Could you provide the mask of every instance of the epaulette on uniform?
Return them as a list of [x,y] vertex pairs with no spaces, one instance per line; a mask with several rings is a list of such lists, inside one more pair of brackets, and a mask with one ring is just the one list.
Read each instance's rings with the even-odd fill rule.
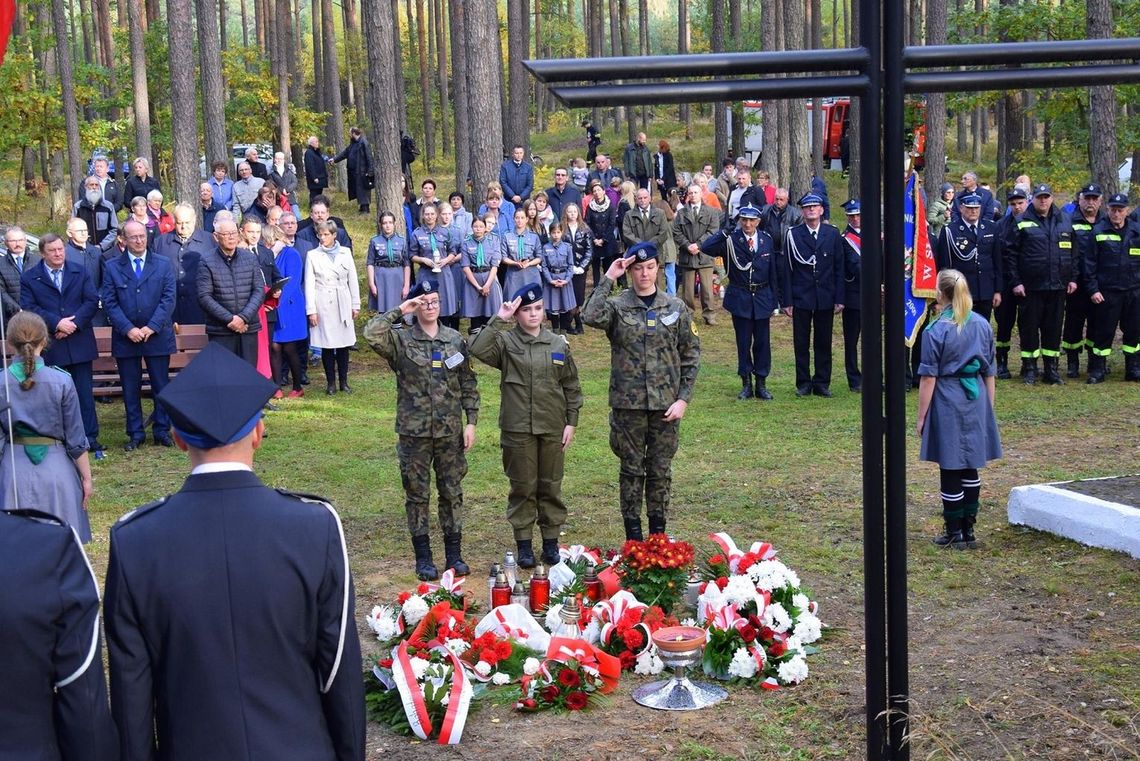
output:
[[139,517],[164,504],[168,500],[169,495],[160,498],[152,502],[145,504],[126,513],[116,522],[116,526],[124,524]]
[[305,502],[322,504],[331,509],[331,502],[327,499],[318,495],[314,495],[306,493],[292,491],[281,488],[276,488],[275,491],[282,495],[300,500]]
[[67,525],[56,516],[42,511],[31,508],[22,508],[20,509],[5,510],[6,513],[13,516],[25,518],[39,523],[62,526]]

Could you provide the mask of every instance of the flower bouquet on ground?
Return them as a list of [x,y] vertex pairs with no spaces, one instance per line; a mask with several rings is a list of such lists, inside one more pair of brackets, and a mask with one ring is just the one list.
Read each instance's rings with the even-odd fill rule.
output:
[[472,696],[472,689],[459,660],[448,648],[438,645],[426,650],[411,647],[409,642],[402,642],[393,653],[392,673],[397,689],[393,692],[397,694],[406,719],[406,728],[417,737],[424,740],[435,738],[439,744],[456,744],[460,741],[465,724]]
[[403,591],[397,597],[395,603],[375,606],[366,620],[381,642],[387,643],[407,639],[415,628],[431,609],[441,602],[447,602],[453,611],[467,611],[467,597],[463,591],[464,577],[456,577],[449,568],[441,578],[439,584],[420,583],[414,591]]
[[[602,588],[602,597],[608,597],[620,590],[620,581],[613,567],[615,560],[615,553],[604,553],[599,548],[587,548],[582,545],[572,545],[559,547],[561,561],[549,569],[549,576],[551,587],[551,599],[573,596],[583,599],[587,596],[585,577],[588,566],[594,565]],[[536,615],[542,611],[535,611]]]
[[687,577],[685,570],[694,558],[694,547],[686,542],[673,540],[664,534],[655,534],[642,541],[628,540],[622,547],[618,570],[622,585],[647,605],[656,605],[666,613],[672,613],[685,592]]
[[527,663],[527,671],[534,669],[533,673],[526,673],[521,681],[515,706],[516,710],[527,712],[554,709],[575,711],[597,706],[602,703],[604,695],[616,688],[621,669],[617,659],[581,640],[553,637],[544,662]]
[[659,606],[648,606],[641,602],[629,591],[621,590],[608,600],[597,603],[594,607],[594,617],[598,624],[598,641],[600,649],[618,658],[623,670],[634,670],[641,654],[654,649],[651,636],[657,629],[677,623],[675,618],[666,615]]
[[497,686],[517,682],[525,673],[524,669],[528,661],[533,661],[536,665],[542,653],[534,650],[509,638],[499,636],[492,632],[487,632],[473,639],[459,654],[460,660],[476,680]]

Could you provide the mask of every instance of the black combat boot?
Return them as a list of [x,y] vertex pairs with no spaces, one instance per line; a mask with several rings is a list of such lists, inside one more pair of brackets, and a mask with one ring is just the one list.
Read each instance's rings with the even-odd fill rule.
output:
[[663,534],[666,532],[666,516],[662,514],[658,515],[650,514],[648,517],[648,529],[650,535]]
[[996,377],[999,379],[1011,379],[1011,374],[1008,367],[1008,360],[1009,348],[1001,348],[996,350]]
[[546,565],[551,566],[555,565],[561,561],[559,549],[559,543],[557,538],[549,539],[542,539],[542,560]]
[[977,547],[977,543],[974,531],[974,527],[976,522],[976,515],[972,516],[968,515],[962,518],[962,539],[963,547],[972,549]]
[[637,518],[623,518],[626,540],[635,540],[639,541],[643,540],[642,525],[639,517]]
[[1022,364],[1021,375],[1024,383],[1028,385],[1033,385],[1037,383],[1038,372],[1037,361],[1035,357],[1031,359],[1023,359]]
[[520,540],[516,539],[516,561],[518,566],[522,568],[529,569],[533,568],[537,565],[532,546],[532,540]]
[[421,536],[413,536],[412,541],[415,554],[415,572],[418,579],[422,581],[434,581],[439,579],[440,575],[433,561],[429,535],[425,534]]
[[461,558],[461,532],[456,533],[444,536],[445,550],[445,560],[446,568],[454,570],[456,576],[466,576],[469,572],[469,567]]
[[1125,380],[1131,382],[1140,382],[1140,353],[1133,352],[1125,355]]
[[964,541],[962,531],[963,518],[956,518],[944,517],[945,532],[942,536],[935,537],[932,541],[935,545],[945,548],[949,547],[960,548]]
[[737,400],[745,400],[754,398],[754,394],[752,382],[752,377],[749,375],[742,375],[742,390],[738,395]]
[[1059,357],[1045,357],[1043,360],[1044,367],[1043,378],[1043,382],[1048,385],[1063,385],[1064,381],[1060,375],[1059,366]]
[[755,382],[755,398],[766,401],[774,399],[772,395],[766,388],[766,379],[756,375]]
[[1098,384],[1105,381],[1105,359],[1103,356],[1093,355],[1089,358],[1087,384]]
[[1066,374],[1068,378],[1078,378],[1080,374],[1080,353],[1079,349],[1071,349],[1066,350],[1067,368]]

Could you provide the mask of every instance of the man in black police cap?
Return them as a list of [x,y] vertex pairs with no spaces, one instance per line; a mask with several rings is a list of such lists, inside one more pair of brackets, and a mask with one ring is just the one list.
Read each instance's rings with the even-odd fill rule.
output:
[[771,237],[759,229],[761,212],[755,206],[745,205],[738,210],[738,227],[730,231],[725,229],[701,242],[701,252],[713,257],[723,256],[728,266],[728,287],[723,300],[725,309],[732,315],[738,359],[738,374],[742,380],[743,387],[737,398],[741,400],[753,398],[771,400],[772,396],[765,386],[771,368],[770,317],[780,304],[779,290],[778,257]]
[[1091,302],[1091,316],[1090,334],[1094,343],[1092,360],[1089,367],[1088,384],[1104,382],[1107,369],[1106,365],[1118,326],[1123,334],[1121,348],[1125,358],[1125,381],[1140,382],[1140,222],[1128,218],[1128,195],[1117,193],[1107,199],[1108,215],[1094,226],[1089,245],[1085,255],[1084,270],[1087,280],[1086,286]]
[[1007,193],[1008,212],[997,223],[997,252],[1003,285],[1000,302],[995,299],[994,305],[996,361],[997,368],[995,376],[999,379],[1010,379],[1011,375],[1008,368],[1008,356],[1011,346],[1012,332],[1017,318],[1018,300],[1013,293],[1006,262],[1006,250],[1016,231],[1019,218],[1026,210],[1028,203],[1028,190],[1016,184],[1013,190]]
[[[119,758],[118,740],[108,704],[100,646],[99,597],[96,580],[77,535],[53,516],[33,510],[0,511],[0,577],[6,581],[0,588],[0,695],[7,696],[0,714],[0,759],[58,759],[94,761],[113,761]],[[8,406],[0,398],[0,413]]]
[[938,270],[953,269],[960,271],[966,279],[974,304],[973,310],[989,321],[994,307],[1000,306],[1002,299],[1002,284],[997,229],[997,224],[981,216],[982,198],[975,193],[960,198],[961,216],[944,227],[935,245],[936,263]]
[[114,715],[119,728],[123,761],[154,759],[363,759],[365,735],[360,647],[355,626],[354,597],[343,530],[337,512],[324,500],[267,488],[251,470],[263,434],[262,409],[277,387],[232,353],[212,342],[157,397],[170,414],[176,444],[189,455],[193,469],[179,492],[127,513],[112,529],[106,588],[106,616]]
[[1078,378],[1080,373],[1080,354],[1082,349],[1087,348],[1088,364],[1092,364],[1093,351],[1092,326],[1088,323],[1088,333],[1086,341],[1086,329],[1090,308],[1090,293],[1087,289],[1083,269],[1084,259],[1094,241],[1093,226],[1106,216],[1101,209],[1103,193],[1101,186],[1096,183],[1090,183],[1082,187],[1071,215],[1073,235],[1080,253],[1078,287],[1066,300],[1061,346],[1066,355],[1067,363],[1066,375],[1070,378]]

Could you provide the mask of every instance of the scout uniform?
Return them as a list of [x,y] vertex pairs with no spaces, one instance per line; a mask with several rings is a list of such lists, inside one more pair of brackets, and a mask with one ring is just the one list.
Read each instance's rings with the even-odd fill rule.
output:
[[[437,225],[431,229],[421,226],[416,228],[410,236],[408,241],[409,257],[426,258],[437,262],[455,253],[458,249],[458,241],[452,240],[450,229]],[[459,295],[452,270],[458,263],[441,266],[438,273],[422,264],[418,265],[417,284],[430,280],[435,282],[440,300],[440,321],[452,328],[458,325],[458,316],[453,326],[444,321],[459,311]]]
[[[1126,218],[1121,227],[1116,228],[1107,217],[1092,227],[1092,243],[1087,250],[1084,269],[1088,295],[1100,293],[1103,298],[1101,303],[1092,305],[1093,356],[1087,383],[1098,383],[1104,380],[1107,361],[1118,323],[1123,334],[1122,351],[1125,356],[1125,380],[1140,381],[1140,222]],[[1120,208],[1129,205],[1125,194],[1114,194],[1108,201],[1109,208]]]
[[398,306],[403,300],[403,291],[405,280],[405,273],[411,266],[407,242],[402,235],[395,233],[390,237],[380,234],[371,239],[366,258],[366,265],[373,269],[373,284],[378,295],[372,296],[369,290],[368,306],[370,310],[383,312]]
[[[423,581],[439,577],[432,562],[429,532],[430,471],[434,467],[439,498],[438,511],[440,525],[444,535],[447,566],[464,576],[468,568],[461,558],[461,539],[463,496],[461,483],[468,470],[463,443],[463,414],[470,425],[477,424],[479,397],[475,375],[471,370],[467,344],[458,332],[441,324],[435,337],[428,336],[417,323],[404,328],[400,308],[395,308],[370,320],[364,330],[364,337],[371,347],[386,360],[396,375],[397,387],[396,430],[398,434],[397,452],[406,496],[405,506],[409,528],[416,554],[416,573]],[[409,299],[438,293],[439,285],[435,280],[422,280],[409,294]]]
[[[507,513],[518,548],[518,562],[523,567],[533,567],[532,533],[536,519],[541,531],[543,562],[558,563],[558,537],[567,515],[561,492],[564,461],[562,435],[566,426],[576,426],[583,400],[576,367],[567,339],[542,327],[536,337],[495,316],[471,343],[470,352],[484,363],[501,370],[500,440],[504,470],[510,482]],[[514,296],[526,305],[542,301],[542,289],[536,285],[528,285]]]
[[[609,445],[620,461],[620,502],[627,538],[641,538],[640,512],[643,499],[647,510],[650,533],[664,533],[671,488],[671,461],[678,447],[679,421],[664,421],[664,413],[676,400],[690,401],[700,364],[700,340],[690,312],[681,300],[657,290],[652,296],[639,297],[631,287],[610,298],[613,281],[603,276],[581,311],[584,323],[605,331],[611,345],[611,368],[609,394],[611,432]],[[626,252],[640,263],[657,257],[657,248],[651,243],[642,243]]]

